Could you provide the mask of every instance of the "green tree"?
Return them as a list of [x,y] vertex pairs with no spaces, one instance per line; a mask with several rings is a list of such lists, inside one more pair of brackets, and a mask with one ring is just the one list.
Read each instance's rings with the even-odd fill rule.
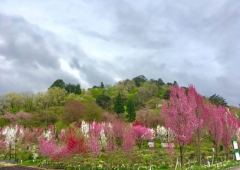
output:
[[105,87],[102,81],[100,87],[100,88],[104,88]]
[[100,106],[105,110],[108,110],[111,104],[111,98],[109,96],[105,95],[101,95],[96,98],[96,103]]
[[142,85],[144,86],[139,87],[139,91],[138,92],[140,101],[145,107],[146,101],[155,96],[157,96],[158,90],[158,88],[156,84],[147,82]]
[[48,88],[47,95],[48,107],[53,106],[62,106],[66,103],[65,102],[67,95],[67,91],[64,89],[62,89],[58,87],[53,87],[49,89]]
[[68,83],[70,84],[66,84],[65,89],[68,93],[81,94],[81,89],[79,84],[76,85],[72,84]]
[[81,88],[79,82],[76,86],[75,93],[76,94],[80,95],[82,93]]
[[90,122],[94,121],[98,121],[97,122],[102,120],[103,118],[103,110],[93,101],[88,102],[86,105],[85,103],[85,108],[83,114],[83,120]]
[[140,75],[134,78],[133,79],[133,80],[139,88],[140,85],[141,86],[142,83],[147,82],[147,78],[143,75]]
[[217,106],[221,105],[227,107],[228,106],[226,100],[222,97],[218,95],[215,94],[213,95],[208,98],[211,103],[217,105]]
[[83,118],[84,108],[85,110],[85,104],[79,101],[72,100],[65,104],[65,106],[63,108],[61,117],[62,123],[67,125],[74,122],[77,122]]
[[136,118],[136,114],[133,100],[130,98],[127,102],[127,111],[126,109],[127,113],[127,117],[126,115],[128,121],[130,122],[134,122]]
[[124,104],[120,93],[119,93],[115,100],[114,106],[114,110],[118,115],[118,116],[123,113],[124,113],[125,109],[124,108]]
[[65,85],[65,90],[69,93],[74,93],[75,95],[75,88],[76,88],[74,84],[69,83]]
[[3,106],[3,108],[5,104],[5,106],[11,113],[15,113],[21,110],[22,106],[22,95],[21,95],[17,93],[6,93],[8,94],[4,95],[2,99]]
[[166,90],[163,96],[163,99],[169,100],[170,96],[170,90],[168,90],[170,89]]
[[57,79],[50,87],[50,88],[54,87],[58,87],[62,89],[65,89],[65,85],[66,86],[64,81],[61,79]]

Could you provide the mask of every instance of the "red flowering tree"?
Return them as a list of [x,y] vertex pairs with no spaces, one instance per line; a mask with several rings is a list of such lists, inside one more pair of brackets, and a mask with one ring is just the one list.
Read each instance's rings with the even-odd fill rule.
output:
[[75,129],[71,127],[68,130],[66,138],[66,142],[67,148],[69,154],[78,154],[85,153],[83,154],[87,153],[88,149],[87,145],[86,145],[84,137],[77,133],[76,129]]
[[175,137],[176,142],[179,144],[180,154],[181,168],[183,168],[184,164],[184,149],[186,145],[190,142],[195,131],[198,128],[200,124],[196,116],[195,111],[196,107],[197,107],[196,103],[196,99],[194,94],[193,91],[189,91],[186,95],[185,89],[181,88],[177,85],[171,87],[170,94],[170,101],[169,103],[165,102],[163,103],[162,110],[162,116],[165,120],[165,127],[170,128],[172,131]]

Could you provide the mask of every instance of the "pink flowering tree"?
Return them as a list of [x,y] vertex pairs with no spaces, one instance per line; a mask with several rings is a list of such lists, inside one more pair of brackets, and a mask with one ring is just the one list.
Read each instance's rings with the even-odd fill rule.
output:
[[152,130],[146,127],[141,125],[136,125],[138,126],[133,126],[133,130],[135,138],[136,143],[139,149],[140,149],[142,145],[145,140],[151,141],[153,138],[153,132],[151,131]]
[[199,125],[196,130],[195,136],[194,137],[196,149],[196,154],[198,163],[201,165],[201,141],[204,129],[203,122],[204,121],[208,121],[203,119],[206,118],[203,116],[204,112],[204,107],[205,105],[203,97],[200,95],[192,85],[189,86],[188,94],[191,94],[195,96],[196,105],[195,112],[196,117],[199,123]]
[[124,133],[123,137],[122,150],[127,151],[127,152],[132,151],[133,148],[135,144],[135,135],[133,129],[130,129],[130,128]]
[[176,142],[179,144],[180,154],[181,168],[183,168],[184,164],[184,149],[186,145],[190,142],[196,129],[198,128],[200,124],[199,121],[196,116],[195,112],[196,106],[197,108],[196,99],[194,93],[190,90],[187,95],[184,89],[176,85],[171,87],[170,94],[170,101],[169,103],[165,102],[162,107],[162,111],[161,112],[162,116],[165,120],[165,127],[171,129],[175,137]]
[[217,106],[210,104],[209,104],[205,106],[205,114],[204,112],[207,121],[204,122],[205,126],[207,126],[210,135],[209,138],[211,142],[212,140],[216,155],[216,159],[218,159],[219,146],[222,140],[223,135],[224,133],[223,122],[223,118],[226,111],[226,108],[222,106],[217,107]]
[[117,143],[118,148],[120,148],[123,140],[123,135],[125,131],[128,124],[120,120],[114,120],[116,121],[112,122],[112,129],[114,136],[115,139]]
[[108,125],[104,126],[104,129],[106,133],[107,141],[105,149],[106,152],[114,152],[116,151],[118,147],[117,146],[115,137],[114,132],[112,128],[112,124],[110,122]]
[[224,150],[225,150],[226,156],[228,159],[230,147],[232,142],[232,140],[236,139],[236,135],[239,127],[239,121],[237,119],[231,112],[227,111],[224,114],[223,119],[222,117],[223,131],[222,142]]

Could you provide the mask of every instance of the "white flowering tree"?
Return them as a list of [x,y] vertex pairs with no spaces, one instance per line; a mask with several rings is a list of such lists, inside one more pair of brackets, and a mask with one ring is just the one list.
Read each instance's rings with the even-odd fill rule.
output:
[[2,128],[1,133],[2,138],[1,142],[4,144],[6,155],[5,153],[4,159],[6,159],[8,155],[10,159],[13,157],[16,159],[17,155],[17,150],[21,143],[24,136],[24,131],[22,127],[18,125],[12,126],[14,125],[9,125],[11,126],[6,126]]

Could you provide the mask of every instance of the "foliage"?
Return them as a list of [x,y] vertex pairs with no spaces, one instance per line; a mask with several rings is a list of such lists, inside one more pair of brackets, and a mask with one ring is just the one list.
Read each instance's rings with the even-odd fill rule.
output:
[[227,107],[227,103],[225,99],[222,97],[218,95],[215,94],[213,95],[208,98],[211,103],[217,105],[217,106],[221,105]]
[[64,81],[62,79],[58,79],[55,81],[54,82],[50,87],[50,88],[54,87],[58,87],[62,89],[65,89],[65,85],[66,86]]
[[101,121],[103,117],[102,112],[103,114],[103,110],[94,102],[90,102],[86,104],[85,105],[85,106],[82,117],[79,117],[79,120],[84,119],[82,120],[89,121]]
[[136,84],[137,87],[141,86],[141,84],[147,81],[147,79],[144,75],[140,75],[136,77],[135,77],[132,79]]
[[68,83],[67,85],[66,83],[65,90],[70,94],[71,93],[79,95],[81,94],[81,91],[80,84],[75,85],[70,83]]
[[99,95],[96,99],[96,103],[100,106],[105,110],[108,110],[111,105],[111,98],[109,96],[102,94],[103,95]]
[[114,107],[115,114],[116,112],[118,115],[122,113],[124,113],[125,109],[124,108],[124,104],[120,93],[119,93],[115,100]]
[[136,117],[136,114],[134,104],[132,99],[130,98],[127,102],[127,107],[126,112],[127,110],[127,116],[126,116],[128,121],[131,122],[135,121]]
[[65,104],[65,107],[64,105],[61,117],[62,122],[67,125],[74,122],[77,122],[83,118],[84,112],[85,104],[81,103],[83,102],[72,100]]

